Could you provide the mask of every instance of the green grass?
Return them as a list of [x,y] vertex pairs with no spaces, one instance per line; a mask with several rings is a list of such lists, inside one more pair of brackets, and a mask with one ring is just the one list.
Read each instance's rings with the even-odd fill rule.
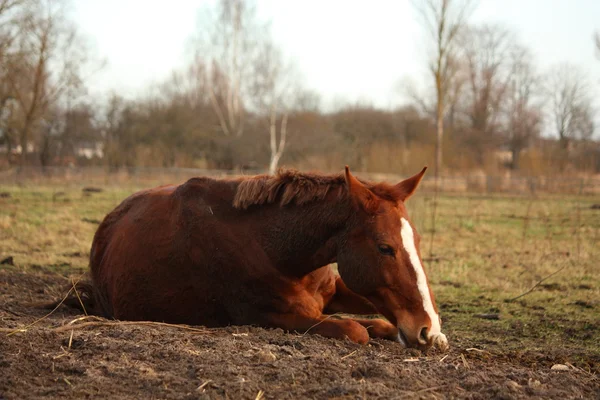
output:
[[[451,339],[467,339],[483,348],[544,350],[559,347],[600,356],[600,211],[590,208],[598,200],[591,197],[557,196],[523,197],[467,195],[441,195],[438,200],[435,234],[431,251],[433,198],[431,194],[419,194],[407,202],[407,208],[422,237],[421,250],[445,325]],[[99,220],[138,187],[104,187],[104,192],[87,195],[77,186],[62,187],[0,186],[0,192],[9,192],[10,198],[0,198],[0,259],[13,255],[17,267],[26,269],[36,266],[66,272],[78,272],[86,268],[90,245]],[[561,269],[530,293],[515,301],[507,301],[527,291],[542,279]],[[482,313],[500,313],[500,320],[486,320],[474,316]]]

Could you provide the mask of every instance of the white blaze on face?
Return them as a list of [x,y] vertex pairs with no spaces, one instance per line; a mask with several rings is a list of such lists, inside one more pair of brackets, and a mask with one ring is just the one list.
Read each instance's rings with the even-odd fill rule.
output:
[[428,337],[433,339],[433,343],[443,348],[448,347],[446,336],[441,331],[439,316],[436,312],[431,298],[426,276],[416,248],[413,229],[410,224],[405,218],[401,218],[401,236],[404,248],[409,256],[410,262],[416,273],[418,290],[421,296],[423,303],[423,308],[428,315],[431,321],[431,328],[428,333]]

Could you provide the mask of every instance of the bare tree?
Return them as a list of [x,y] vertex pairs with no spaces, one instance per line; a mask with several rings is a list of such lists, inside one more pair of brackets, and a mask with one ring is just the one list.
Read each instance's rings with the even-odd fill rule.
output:
[[15,129],[18,133],[21,150],[21,164],[26,163],[28,148],[33,142],[34,132],[41,128],[40,124],[47,110],[61,100],[67,92],[71,98],[83,88],[82,68],[88,63],[88,50],[72,23],[66,17],[66,2],[41,0],[27,2],[27,7],[23,7],[22,13],[15,17],[18,23],[17,32],[4,63],[6,70],[5,81],[18,106],[16,112],[18,117]]
[[41,4],[37,4],[35,8],[28,9],[20,16],[18,37],[15,41],[15,48],[7,60],[8,72],[6,76],[10,92],[15,98],[19,107],[19,122],[17,128],[21,150],[21,165],[25,164],[34,124],[41,119],[43,113],[48,104],[46,84],[48,83],[48,64],[51,41],[51,33],[53,32],[54,18],[45,19],[41,9]]
[[311,105],[314,101],[313,95],[299,86],[300,81],[298,72],[291,63],[286,62],[280,49],[271,40],[264,40],[255,63],[252,84],[252,92],[253,104],[258,114],[268,121],[270,155],[269,172],[272,174],[276,172],[281,158],[286,147],[288,135],[288,123],[290,115],[296,109],[300,109]]
[[104,156],[106,164],[111,170],[116,170],[121,166],[122,162],[121,152],[124,146],[122,146],[123,136],[123,123],[124,115],[128,106],[125,100],[114,92],[109,98],[106,109],[102,114],[100,123],[102,134],[104,141]]
[[19,16],[22,12],[24,7],[27,3],[26,0],[0,0],[0,62],[5,61],[6,54],[11,51],[11,46],[16,37]]
[[206,68],[202,61],[196,59],[184,68],[172,71],[169,77],[163,82],[158,83],[149,94],[157,100],[161,100],[165,103],[174,102],[182,104],[194,108],[204,107],[210,103],[208,85],[206,78]]
[[244,122],[246,104],[245,100],[251,80],[249,73],[252,69],[256,52],[268,30],[266,24],[261,24],[257,18],[255,8],[251,1],[243,0],[220,0],[217,4],[216,14],[208,15],[202,26],[202,34],[197,40],[197,49],[196,64],[203,65],[212,107],[219,120],[221,130],[225,136],[241,136],[244,130]]
[[596,32],[595,37],[594,35],[594,40],[596,53],[598,58],[600,58],[600,32]]
[[397,83],[397,90],[403,95],[407,96],[410,100],[418,109],[422,113],[434,119],[436,118],[436,102],[433,98],[433,93],[420,91],[413,79],[408,77],[404,77]]
[[420,1],[414,0],[413,4],[422,17],[424,26],[430,34],[434,47],[429,65],[429,69],[435,85],[436,101],[435,111],[437,132],[436,139],[435,178],[439,177],[442,166],[442,144],[444,129],[444,119],[447,109],[448,97],[457,69],[455,56],[459,34],[466,22],[474,7],[475,2],[471,0],[426,0]]
[[[547,84],[545,89],[549,100],[548,113],[560,142],[565,157],[568,157],[571,141],[591,138],[594,132],[594,123],[595,111],[592,104],[592,98],[587,78],[583,72],[575,66],[567,64],[562,64],[551,69],[546,80]],[[564,162],[561,168],[565,167]]]
[[483,164],[487,148],[495,146],[499,139],[501,110],[508,91],[512,73],[510,53],[515,45],[515,40],[512,34],[506,29],[497,25],[484,25],[465,29],[460,36],[461,48],[464,61],[461,65],[465,79],[465,89],[462,95],[462,105],[468,128],[466,142],[476,156],[479,164]]
[[506,119],[506,133],[508,145],[512,153],[511,169],[515,170],[519,169],[519,164],[521,151],[527,147],[533,139],[540,135],[543,121],[542,106],[540,97],[541,87],[540,79],[533,66],[533,58],[530,51],[526,48],[521,46],[515,46],[512,50],[510,56],[511,70],[505,105]]
[[15,98],[12,93],[8,79],[10,75],[14,48],[13,44],[18,36],[20,18],[24,10],[24,6],[28,4],[26,0],[0,0],[0,114],[1,118],[0,135],[0,143],[5,143],[7,150],[7,160],[10,164],[13,145],[16,144],[14,125],[16,105]]
[[291,64],[285,61],[281,51],[272,40],[269,25],[258,18],[253,2],[249,0],[220,0],[216,9],[216,17],[207,17],[207,34],[199,38],[195,65],[205,72],[206,82],[205,87],[208,91],[211,106],[219,122],[220,130],[226,137],[237,138],[243,134],[248,117],[252,114],[257,114],[268,125],[270,156],[270,171],[274,172],[277,167],[285,149],[289,132],[288,123],[295,101],[310,102],[310,96],[295,83],[295,70]]

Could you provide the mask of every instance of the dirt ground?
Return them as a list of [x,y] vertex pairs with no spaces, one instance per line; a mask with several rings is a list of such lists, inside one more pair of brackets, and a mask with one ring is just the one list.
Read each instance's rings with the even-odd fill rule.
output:
[[[77,311],[62,308],[23,331],[12,333],[16,328],[24,328],[49,312],[28,307],[28,303],[62,297],[69,282],[64,275],[41,269],[25,273],[15,267],[0,270],[0,399],[70,398],[159,399],[183,398],[280,399],[430,398],[503,399],[534,398],[600,398],[600,358],[597,354],[575,353],[573,349],[554,348],[549,350],[505,349],[502,344],[487,340],[484,331],[477,342],[453,336],[452,314],[447,312],[446,332],[453,348],[447,353],[422,354],[418,351],[404,349],[396,343],[376,339],[366,346],[315,336],[247,326],[197,330],[155,325],[103,323],[91,318],[74,321],[71,329],[61,327],[82,316]],[[562,364],[563,370],[551,369],[556,364]],[[516,333],[506,332],[507,341]]]

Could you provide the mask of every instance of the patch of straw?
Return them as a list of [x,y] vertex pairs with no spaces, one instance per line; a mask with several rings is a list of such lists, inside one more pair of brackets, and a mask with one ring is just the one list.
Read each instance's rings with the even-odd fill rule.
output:
[[19,328],[11,330],[7,335],[8,336],[21,332],[25,332],[32,327],[38,323],[49,317],[51,315],[64,303],[70,294],[73,290],[72,287],[63,298],[56,306],[55,308],[48,313],[47,314],[22,328]]
[[87,311],[81,299],[77,290],[76,289],[76,285],[79,281],[82,278],[80,277],[77,281],[76,283],[74,279],[71,279],[72,287],[73,290],[81,306],[83,311],[86,316],[88,315]]
[[473,351],[476,352],[491,355],[491,353],[485,350],[480,349],[476,348],[467,348],[466,351],[471,352]]
[[47,314],[22,328],[13,329],[7,330],[3,329],[0,332],[7,332],[8,330],[7,336],[11,336],[12,335],[21,332],[25,332],[33,326],[47,318],[55,312],[66,300],[73,291],[74,291],[80,303],[85,314],[87,315],[85,308],[81,299],[76,289],[76,284],[80,281],[82,276],[80,276],[76,282],[73,278],[71,281],[73,285],[62,299],[55,307],[55,308],[48,313]]
[[357,350],[354,351],[342,357],[341,356],[341,360],[343,360],[350,357],[359,351]]
[[307,329],[302,335],[302,336],[306,335],[309,331],[322,323],[335,316],[337,316],[341,314],[342,313],[335,313],[330,315],[319,321]]
[[[210,330],[192,327],[188,325],[182,325],[150,321],[126,321],[108,320],[98,317],[90,316],[88,317],[80,317],[71,321],[65,325],[53,329],[54,332],[62,332],[77,329],[82,329],[90,327],[107,326],[127,326],[131,325],[152,326],[163,326],[200,333],[211,333]],[[90,318],[96,319],[96,321],[77,323],[78,322]]]
[[465,357],[464,354],[461,353],[461,357],[463,364],[466,369],[470,369],[470,366]]
[[209,383],[213,382],[213,381],[209,379],[210,380],[208,380],[199,386],[196,390],[199,391],[204,389]]

